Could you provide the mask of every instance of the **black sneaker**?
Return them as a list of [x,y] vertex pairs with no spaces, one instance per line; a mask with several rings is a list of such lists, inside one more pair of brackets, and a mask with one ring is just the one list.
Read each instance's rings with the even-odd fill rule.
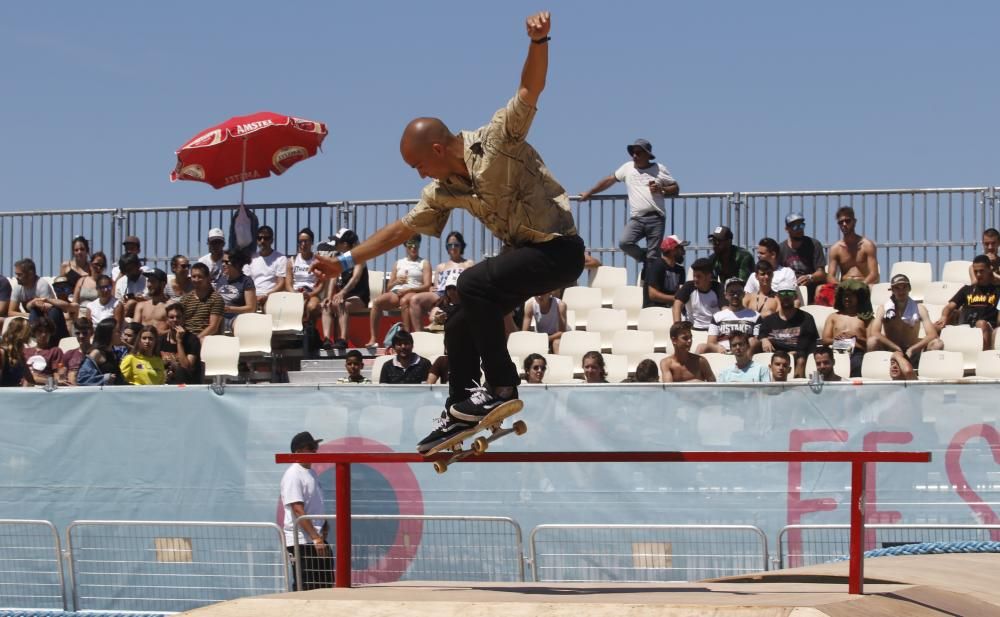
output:
[[345,339],[341,338],[337,339],[333,342],[333,348],[342,351],[348,349],[348,343]]
[[478,387],[470,389],[471,397],[451,406],[449,410],[449,415],[456,420],[474,423],[478,423],[490,413],[500,406],[511,401],[518,400],[517,389],[513,388],[510,396],[506,398],[497,397],[490,393],[488,387]]
[[417,452],[423,454],[457,434],[466,430],[475,425],[470,423],[460,421],[452,418],[447,413],[442,412],[441,416],[434,420],[434,429],[422,440],[417,445]]

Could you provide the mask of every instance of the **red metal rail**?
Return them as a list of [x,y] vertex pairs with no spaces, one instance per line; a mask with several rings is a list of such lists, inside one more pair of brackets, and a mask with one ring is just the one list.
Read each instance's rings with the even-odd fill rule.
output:
[[[706,462],[711,463],[754,462],[773,463],[806,462],[851,463],[851,502],[849,564],[849,594],[863,594],[863,547],[866,465],[870,463],[926,463],[932,461],[930,452],[834,452],[788,451],[753,452],[691,451],[632,451],[628,452],[488,452],[464,459],[463,463],[595,463]],[[370,463],[430,463],[448,458],[451,453],[440,453],[427,458],[417,453],[327,453],[277,454],[275,458],[278,464],[299,462],[335,464],[336,498],[336,587],[351,586],[351,510],[350,465]]]

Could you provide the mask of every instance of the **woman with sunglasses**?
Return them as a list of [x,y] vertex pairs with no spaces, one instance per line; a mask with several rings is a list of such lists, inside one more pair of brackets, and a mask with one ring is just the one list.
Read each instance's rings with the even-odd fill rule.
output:
[[178,299],[193,290],[193,283],[190,276],[190,261],[186,256],[178,254],[171,259],[171,269],[172,275],[168,277],[168,281],[165,290],[167,297],[171,299]]
[[370,313],[370,338],[366,346],[375,347],[379,346],[378,333],[379,321],[383,311],[398,308],[401,312],[404,329],[409,332],[412,325],[410,321],[409,306],[413,296],[429,289],[431,284],[432,274],[429,261],[420,257],[421,235],[414,235],[405,241],[406,255],[397,261],[387,284],[388,291],[376,297],[372,302]]
[[524,371],[522,378],[527,384],[542,384],[547,370],[547,361],[543,355],[536,353],[531,353],[524,359],[523,364]]
[[96,286],[97,298],[83,304],[92,323],[95,327],[103,320],[113,316],[121,324],[124,319],[124,305],[114,296],[114,286],[110,276],[103,274],[96,276]]
[[107,257],[103,252],[99,251],[90,256],[88,264],[88,271],[86,275],[79,278],[76,282],[73,291],[72,296],[73,300],[82,306],[89,302],[97,299],[99,295],[97,288],[97,280],[105,271],[107,264]]
[[[446,283],[452,274],[458,274],[475,264],[474,260],[464,258],[464,252],[466,244],[461,233],[453,230],[446,238],[446,247],[449,259],[436,267],[434,274],[436,284],[433,290],[414,294],[409,303],[409,332],[422,331],[424,320],[431,310],[446,293]],[[406,319],[404,319],[404,328],[406,325]]]
[[[75,236],[71,243],[72,258],[62,263],[60,267],[60,276],[66,277],[71,287],[74,288],[80,279],[89,275],[91,258],[89,241],[82,235]],[[77,298],[74,294],[73,299]]]

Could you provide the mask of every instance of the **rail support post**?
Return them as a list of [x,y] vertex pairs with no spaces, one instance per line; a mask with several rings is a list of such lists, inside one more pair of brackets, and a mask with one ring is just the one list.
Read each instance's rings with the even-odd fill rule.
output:
[[335,534],[336,544],[335,587],[351,587],[351,566],[352,542],[351,519],[351,463],[339,462],[335,464],[336,529]]
[[849,549],[849,594],[858,595],[863,594],[864,572],[864,542],[865,526],[866,462],[855,461],[851,463],[851,471],[852,475],[851,488],[850,544]]

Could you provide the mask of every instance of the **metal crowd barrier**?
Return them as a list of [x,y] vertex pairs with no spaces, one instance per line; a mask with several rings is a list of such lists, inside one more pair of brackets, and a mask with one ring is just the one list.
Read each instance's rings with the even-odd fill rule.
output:
[[72,579],[74,610],[167,612],[189,610],[217,602],[260,594],[288,591],[288,562],[282,529],[271,523],[138,521],[73,521],[65,532]]
[[[778,564],[783,568],[823,564],[842,559],[848,554],[849,540],[849,525],[830,524],[826,525],[790,525],[781,529],[778,538]],[[865,528],[865,549],[888,548],[903,545],[930,542],[988,541],[1000,538],[1000,525],[896,524],[867,524]]]
[[0,607],[6,609],[67,610],[67,602],[64,590],[64,579],[59,534],[51,522],[42,520],[24,520],[0,519]]
[[[478,516],[352,515],[352,584],[360,584],[409,580],[431,580],[477,582],[524,582],[524,556],[521,527],[514,519],[506,517]],[[314,521],[329,521],[332,528],[336,515],[314,515],[302,517]],[[297,563],[301,561],[300,545],[295,537],[294,558]],[[328,539],[332,551],[336,549],[332,529]],[[302,580],[296,578],[296,590],[303,590]],[[309,578],[310,572],[304,568],[304,578]]]
[[767,538],[762,530],[752,525],[626,525],[574,524],[570,525],[539,525],[531,531],[529,543],[533,580],[537,582],[642,582],[689,581],[767,571]]
[[[983,229],[998,226],[998,188],[992,187],[917,189],[690,193],[666,200],[665,232],[690,241],[688,263],[711,252],[707,236],[715,226],[726,225],[733,230],[736,244],[751,250],[762,236],[785,239],[784,217],[793,210],[805,214],[807,234],[829,246],[841,236],[834,219],[837,208],[845,204],[856,208],[859,232],[876,241],[883,280],[887,280],[891,263],[901,260],[929,261],[938,276],[945,261],[972,258],[978,249]],[[221,227],[227,234],[235,204],[219,205],[79,210],[0,212],[0,272],[11,276],[16,259],[32,256],[41,275],[56,275],[60,262],[71,257],[71,239],[80,233],[90,240],[92,250],[103,250],[113,262],[121,255],[121,240],[128,235],[139,235],[146,263],[166,269],[173,254],[183,254],[193,259],[207,252],[206,236],[211,227]],[[296,252],[295,236],[302,227],[313,229],[317,245],[342,226],[354,228],[362,239],[409,211],[416,199],[295,203],[249,204],[261,222],[275,228],[275,247],[286,254]],[[628,267],[631,281],[638,275],[638,265],[617,247],[629,215],[625,195],[601,194],[588,201],[571,200],[579,231],[592,254],[606,265]],[[498,253],[501,244],[465,210],[454,210],[445,231],[462,231],[468,246],[465,256],[477,260]],[[443,238],[426,238],[420,254],[435,264],[447,258]],[[388,271],[405,252],[400,248],[368,263],[371,270]]]

